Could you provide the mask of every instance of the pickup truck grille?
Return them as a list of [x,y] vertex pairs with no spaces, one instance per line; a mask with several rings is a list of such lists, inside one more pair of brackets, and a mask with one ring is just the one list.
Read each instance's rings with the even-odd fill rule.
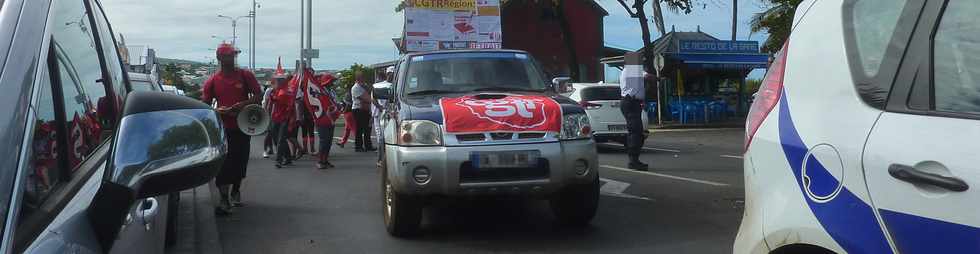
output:
[[459,134],[455,135],[457,140],[462,143],[496,141],[513,141],[526,140],[543,139],[547,134],[543,132],[489,132],[487,133],[481,133]]

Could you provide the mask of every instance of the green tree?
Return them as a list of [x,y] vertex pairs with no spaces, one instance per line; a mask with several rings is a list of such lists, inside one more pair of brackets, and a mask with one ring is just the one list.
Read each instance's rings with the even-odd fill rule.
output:
[[[647,70],[651,71],[654,70],[654,63],[655,59],[652,45],[652,41],[646,12],[644,6],[650,0],[633,0],[631,4],[627,4],[628,0],[617,0],[631,17],[638,19],[641,29],[641,34],[644,47],[642,53],[645,59],[644,64]],[[654,17],[658,19],[658,21],[662,21],[662,15],[659,10],[662,3],[666,5],[668,10],[675,12],[682,12],[688,15],[692,10],[692,5],[695,0],[653,0]],[[658,22],[658,27],[663,25]]]
[[347,69],[339,71],[338,74],[338,78],[340,79],[337,83],[338,85],[334,86],[334,90],[339,98],[337,99],[343,99],[349,96],[349,90],[355,82],[355,73],[360,72],[365,76],[366,82],[370,82],[374,75],[372,70],[365,66],[360,64],[355,63]]
[[759,0],[767,3],[769,8],[762,12],[756,13],[750,21],[751,32],[767,32],[769,36],[762,46],[762,51],[768,53],[775,53],[780,50],[790,34],[794,15],[798,6],[803,0]]

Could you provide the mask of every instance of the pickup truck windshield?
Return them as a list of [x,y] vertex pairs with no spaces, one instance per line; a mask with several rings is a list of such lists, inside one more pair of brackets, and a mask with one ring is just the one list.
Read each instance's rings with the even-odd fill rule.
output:
[[432,91],[447,92],[494,91],[545,91],[547,87],[544,76],[528,56],[520,53],[488,52],[486,53],[450,53],[415,56],[410,61],[407,75],[405,79],[403,92],[407,95],[432,94]]

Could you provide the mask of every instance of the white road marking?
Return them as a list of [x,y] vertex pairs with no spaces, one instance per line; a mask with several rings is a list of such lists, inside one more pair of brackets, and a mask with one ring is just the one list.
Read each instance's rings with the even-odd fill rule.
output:
[[[682,151],[678,150],[662,148],[647,147],[643,147],[644,150],[660,151],[667,152],[679,153]],[[621,147],[625,147],[625,146],[621,144],[611,143],[601,143],[607,145],[611,145]]]
[[727,158],[739,159],[743,159],[743,157],[742,156],[728,155],[720,155],[720,157]]
[[604,195],[611,196],[626,198],[644,200],[650,201],[652,199],[645,197],[637,196],[623,193],[630,185],[629,183],[613,180],[605,178],[600,178],[600,181],[606,182],[600,187],[600,193]]
[[704,180],[683,177],[651,172],[645,171],[639,171],[613,166],[605,165],[601,165],[601,167],[625,172],[629,172],[642,174],[666,178],[683,181],[708,185],[720,187],[730,186],[729,184]]

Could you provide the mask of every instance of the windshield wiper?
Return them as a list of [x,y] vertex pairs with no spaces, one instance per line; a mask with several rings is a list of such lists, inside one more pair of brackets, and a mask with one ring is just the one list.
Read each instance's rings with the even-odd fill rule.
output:
[[542,89],[532,89],[516,87],[508,87],[497,86],[493,87],[486,87],[474,89],[472,91],[480,92],[481,91],[499,91],[508,92],[512,91],[533,92],[542,92],[546,90]]
[[454,91],[442,90],[437,90],[433,89],[435,90],[425,90],[410,92],[406,94],[411,96],[414,95],[430,95],[439,94],[454,93]]

